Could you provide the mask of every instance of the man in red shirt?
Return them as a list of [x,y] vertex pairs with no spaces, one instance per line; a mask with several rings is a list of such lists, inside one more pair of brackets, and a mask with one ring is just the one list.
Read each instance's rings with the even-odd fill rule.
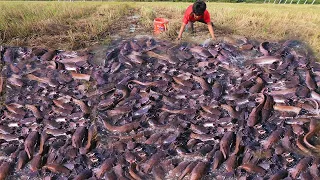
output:
[[186,29],[190,29],[193,34],[193,25],[195,21],[201,22],[207,24],[209,32],[210,32],[212,39],[215,39],[213,27],[212,23],[210,19],[210,15],[208,11],[206,9],[206,3],[200,0],[198,0],[192,5],[191,5],[186,9],[183,20],[178,37],[178,40],[180,40],[184,31],[185,27]]

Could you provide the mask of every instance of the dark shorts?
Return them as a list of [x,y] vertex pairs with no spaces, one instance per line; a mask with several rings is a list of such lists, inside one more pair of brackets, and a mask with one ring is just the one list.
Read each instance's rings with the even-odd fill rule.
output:
[[[194,23],[196,22],[200,22],[206,24],[207,24],[202,18],[201,20],[195,21],[194,22],[190,21],[188,23],[186,26],[185,31],[195,32],[194,31]],[[211,21],[212,26],[214,27],[213,23]]]
[[192,22],[190,23],[199,22],[206,24],[208,24],[203,20],[205,19],[201,19],[197,21],[191,22],[190,20],[189,23]]

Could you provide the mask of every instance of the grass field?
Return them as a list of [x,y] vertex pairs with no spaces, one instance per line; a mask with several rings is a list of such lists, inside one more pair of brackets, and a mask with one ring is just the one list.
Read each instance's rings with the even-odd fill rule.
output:
[[[5,45],[28,46],[35,46],[53,49],[75,50],[89,47],[100,44],[107,44],[117,35],[123,37],[127,37],[134,36],[138,34],[152,34],[153,26],[153,19],[156,17],[164,17],[170,20],[169,31],[161,35],[162,38],[174,40],[180,27],[181,21],[185,8],[192,3],[176,2],[50,2],[22,1],[18,2],[10,1],[0,1],[0,43]],[[212,3],[210,1],[207,5],[211,18],[215,25],[215,30],[217,38],[226,36],[239,35],[261,41],[278,41],[290,39],[294,39],[303,41],[313,49],[318,60],[320,60],[320,5],[286,5],[280,4]],[[210,37],[205,25],[197,24],[196,27],[197,34],[195,35],[205,39]],[[129,26],[134,23],[136,28],[134,33],[129,33]],[[190,37],[185,34],[184,40],[190,40]],[[131,20],[135,16],[139,18]]]

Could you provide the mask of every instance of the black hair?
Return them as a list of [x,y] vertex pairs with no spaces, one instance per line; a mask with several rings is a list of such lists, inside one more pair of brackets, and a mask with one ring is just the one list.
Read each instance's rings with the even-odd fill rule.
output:
[[193,5],[193,13],[198,16],[203,15],[206,9],[206,3],[203,1],[200,0],[196,1]]

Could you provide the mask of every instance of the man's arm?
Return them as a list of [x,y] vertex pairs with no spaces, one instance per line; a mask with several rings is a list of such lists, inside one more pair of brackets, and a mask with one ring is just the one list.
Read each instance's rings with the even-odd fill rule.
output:
[[185,28],[186,24],[183,22],[180,29],[178,37],[178,40],[181,39],[183,33]]
[[215,40],[214,30],[213,29],[212,24],[213,23],[209,22],[206,24],[208,25],[208,29],[210,33],[213,40]]

